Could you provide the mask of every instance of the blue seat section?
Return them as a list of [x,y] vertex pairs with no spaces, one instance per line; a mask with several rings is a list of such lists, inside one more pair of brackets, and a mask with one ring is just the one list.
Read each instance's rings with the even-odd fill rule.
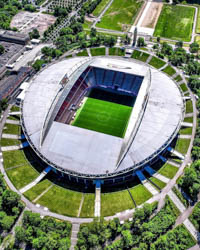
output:
[[96,188],[100,188],[101,186],[101,180],[95,180]]
[[145,171],[150,175],[152,176],[157,172],[148,165],[144,167]]
[[137,170],[136,173],[137,176],[141,182],[145,180],[146,180],[146,178],[140,170]]
[[163,162],[167,162],[167,159],[161,155],[159,155],[159,157]]
[[51,171],[52,167],[50,166],[48,166],[44,171],[44,172],[49,173]]
[[24,134],[21,134],[21,138],[22,140],[26,138]]
[[97,68],[98,67],[89,67],[84,71],[81,76],[85,81],[88,85],[95,86],[99,86],[113,88],[117,86],[120,90],[130,93],[136,96],[137,96],[143,80],[143,77],[130,74],[122,72],[118,72],[113,70]]
[[23,148],[26,147],[30,146],[28,145],[30,144],[26,141],[22,143]]
[[172,151],[172,147],[169,146],[167,149],[170,153]]

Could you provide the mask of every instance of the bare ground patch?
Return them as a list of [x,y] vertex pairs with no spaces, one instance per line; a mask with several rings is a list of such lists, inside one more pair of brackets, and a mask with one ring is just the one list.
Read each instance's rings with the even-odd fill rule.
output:
[[141,25],[141,27],[151,28],[155,28],[157,22],[160,15],[162,9],[163,3],[159,2],[152,2],[144,19]]
[[11,22],[11,28],[16,27],[18,30],[23,32],[24,33],[28,33],[34,29],[36,28],[39,32],[41,36],[48,27],[49,26],[54,23],[56,19],[54,16],[46,14],[38,13],[32,13],[24,11],[22,11],[13,17],[13,18]]

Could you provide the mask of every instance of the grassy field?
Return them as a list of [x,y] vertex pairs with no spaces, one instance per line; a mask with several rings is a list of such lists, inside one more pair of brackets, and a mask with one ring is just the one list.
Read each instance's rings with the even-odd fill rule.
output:
[[192,133],[192,128],[190,127],[186,127],[188,128],[184,128],[180,129],[179,134],[186,135],[191,135]]
[[200,46],[200,35],[197,35],[195,38],[195,42],[197,42]]
[[114,0],[109,9],[107,10],[102,18],[100,23],[97,23],[97,27],[101,28],[114,30],[121,31],[125,31],[129,30],[135,19],[139,10],[143,3],[142,1],[132,0],[123,0],[125,1],[118,0]]
[[29,164],[18,167],[7,170],[6,172],[9,178],[16,188],[19,189],[25,186],[31,182],[38,177],[38,174],[35,169],[33,169]]
[[132,109],[131,107],[114,103],[99,100],[91,98],[87,98],[86,102],[82,106],[77,113],[76,117],[72,125],[79,127],[84,128],[103,133],[115,136],[122,137],[124,136],[124,134]]
[[195,9],[191,7],[182,6],[174,5],[169,5],[165,4],[160,15],[155,29],[154,36],[158,36],[171,39],[174,40],[180,40],[188,42],[190,41],[192,32],[193,22],[195,11]]
[[76,56],[88,56],[87,50],[84,50],[76,54]]
[[91,48],[90,51],[92,56],[98,56],[105,55],[105,48]]
[[26,159],[23,151],[21,150],[17,150],[13,151],[7,151],[3,152],[4,167],[5,169],[16,166],[23,165],[27,164],[27,160]]
[[89,31],[92,25],[92,22],[90,22],[86,20],[85,20],[83,24],[83,29],[89,29]]
[[143,203],[152,197],[152,194],[141,184],[140,184],[136,186],[135,187],[130,189],[131,195],[132,193],[133,198],[135,201],[137,205],[139,205]]
[[158,179],[154,177],[150,177],[150,180],[154,183],[159,187],[160,187],[160,189],[164,188],[166,185],[167,184]]
[[185,117],[184,119],[184,123],[185,122],[193,123],[193,117]]
[[13,139],[1,138],[0,145],[3,146],[9,146],[18,145],[22,142],[21,141],[17,139]]
[[48,207],[50,211],[63,215],[76,217],[78,213],[79,208],[82,197],[82,193],[77,192],[62,188],[58,186],[53,186],[50,190],[43,195],[37,202],[43,206]]
[[20,111],[20,108],[17,106],[12,106],[11,111],[14,112]]
[[132,200],[128,192],[129,191],[120,191],[118,192],[102,194],[101,195],[101,216],[107,216],[114,215],[114,214],[125,210],[134,208],[134,205]]
[[149,63],[150,65],[158,69],[162,67],[166,64],[166,62],[158,58],[153,56]]
[[186,154],[190,143],[190,139],[178,139],[176,143],[175,150],[176,150],[181,153],[184,154]]
[[3,129],[3,133],[12,134],[19,134],[20,132],[21,127],[19,125],[11,124],[6,123]]
[[186,103],[186,113],[192,113],[193,111],[192,101],[190,100],[189,99]]
[[44,180],[40,182],[36,185],[24,193],[25,197],[29,199],[31,201],[33,201],[35,199],[44,191],[51,185],[51,182],[47,180]]
[[172,179],[175,175],[178,170],[178,168],[174,166],[167,163],[166,162],[162,168],[161,166],[161,169],[157,172],[161,174],[166,177]]
[[124,56],[125,54],[125,50],[124,50],[120,48],[109,48],[109,55],[120,56]]
[[196,33],[200,33],[200,5],[198,8],[198,13],[196,27]]
[[188,89],[185,83],[181,84],[180,83],[180,87],[183,92],[189,91],[188,90]]
[[169,64],[168,66],[163,69],[162,71],[169,75],[170,76],[174,75],[176,72]]
[[143,62],[146,62],[149,57],[149,54],[147,53],[135,50],[134,51],[131,57],[132,58],[139,60]]
[[111,0],[102,0],[97,6],[93,12],[92,14],[95,16],[99,16],[101,13],[105,8],[109,2]]
[[95,194],[84,194],[84,200],[81,211],[80,216],[81,217],[86,217],[84,218],[90,217],[94,217],[94,212]]

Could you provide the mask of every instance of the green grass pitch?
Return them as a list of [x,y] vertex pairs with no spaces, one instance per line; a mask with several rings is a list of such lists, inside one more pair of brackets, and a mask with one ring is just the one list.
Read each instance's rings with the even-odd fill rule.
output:
[[169,5],[165,4],[162,9],[162,11],[157,23],[154,34],[154,36],[158,36],[168,38],[175,40],[180,40],[189,42],[191,38],[193,22],[195,11],[196,10],[192,7],[183,6],[175,5]]
[[73,121],[72,125],[83,128],[115,136],[119,137],[123,137],[124,135],[132,109],[132,107],[127,106],[114,103],[100,100],[92,98],[87,98],[87,99],[83,105],[78,111],[74,121]]

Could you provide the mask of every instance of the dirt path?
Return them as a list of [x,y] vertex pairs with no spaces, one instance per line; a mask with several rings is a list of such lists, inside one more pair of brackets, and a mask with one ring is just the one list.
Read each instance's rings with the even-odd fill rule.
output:
[[163,3],[159,2],[151,2],[150,6],[143,20],[142,19],[141,27],[151,28],[155,28],[157,22],[160,15],[162,9]]

